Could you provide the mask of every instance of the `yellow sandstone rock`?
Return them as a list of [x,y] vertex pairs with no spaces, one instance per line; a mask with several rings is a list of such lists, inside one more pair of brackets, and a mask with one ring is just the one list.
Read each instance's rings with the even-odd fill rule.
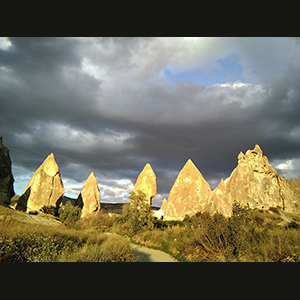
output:
[[147,163],[138,177],[134,188],[135,193],[138,189],[139,190],[146,194],[147,198],[147,201],[151,207],[153,198],[156,196],[157,187],[156,182],[156,176],[150,164],[148,163]]
[[192,215],[200,211],[203,212],[206,206],[207,200],[211,192],[210,186],[206,181],[200,172],[191,160],[189,159],[184,166],[180,172],[170,192],[168,200],[163,202],[162,209],[164,213],[164,220],[180,219],[179,220],[184,218],[186,214],[188,215]]
[[96,178],[95,177],[93,172],[92,172],[87,179],[84,186],[79,195],[76,202],[76,205],[79,206],[82,210],[81,218],[82,218],[91,213],[93,213],[99,210],[100,210],[100,193]]
[[229,178],[219,184],[217,188],[212,193],[208,200],[207,211],[212,214],[216,212],[222,213],[226,216],[230,216],[233,200],[251,208],[267,209],[271,207],[279,207],[288,212],[296,213],[300,213],[300,200],[297,194],[299,185],[292,179],[290,184],[284,177],[279,175],[275,169],[270,165],[266,156],[263,156],[263,150],[256,144],[253,150],[247,150],[244,155],[241,151],[238,156],[238,166],[234,169]]
[[53,153],[51,153],[36,171],[27,185],[19,199],[17,204],[16,209],[28,212],[33,211],[37,211],[44,206],[53,206],[58,207],[62,200],[62,196],[64,195],[64,189],[60,174],[59,168],[57,164]]

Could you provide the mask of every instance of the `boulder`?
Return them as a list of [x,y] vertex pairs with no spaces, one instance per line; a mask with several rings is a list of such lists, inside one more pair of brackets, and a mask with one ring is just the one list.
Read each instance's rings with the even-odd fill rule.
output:
[[170,192],[169,197],[167,202],[163,201],[162,209],[164,213],[164,220],[172,220],[176,219],[181,220],[187,215],[192,215],[198,212],[203,212],[206,206],[208,198],[211,192],[210,186],[204,178],[193,162],[189,159],[184,166],[180,172]]
[[18,210],[29,212],[32,211],[37,211],[44,206],[51,206],[58,207],[62,200],[64,193],[64,189],[60,174],[60,171],[55,159],[55,158],[52,152],[45,160],[41,165],[35,172],[27,185],[24,190],[18,201],[16,208]]
[[92,172],[87,179],[82,190],[81,191],[77,199],[76,204],[78,206],[82,209],[81,219],[82,218],[86,216],[91,213],[93,213],[99,210],[100,210],[100,193],[96,178],[95,177],[93,172]]
[[10,204],[11,199],[15,194],[13,185],[14,181],[11,168],[11,161],[10,157],[9,150],[3,143],[2,137],[0,137],[0,205],[7,206]]
[[157,188],[156,181],[156,176],[150,164],[148,163],[147,163],[138,177],[135,184],[134,191],[135,192],[139,190],[146,194],[147,199],[146,200],[150,207],[153,199],[156,195]]

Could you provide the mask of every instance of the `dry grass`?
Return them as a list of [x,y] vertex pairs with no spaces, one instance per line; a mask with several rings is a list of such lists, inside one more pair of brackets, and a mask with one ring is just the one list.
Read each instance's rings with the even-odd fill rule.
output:
[[111,224],[108,214],[102,209],[98,211],[97,212],[86,215],[85,217],[79,220],[76,224],[79,228],[83,229],[90,228],[100,228],[104,229],[109,227]]
[[[155,247],[175,256],[178,260],[197,261],[202,262],[206,261],[257,262],[293,262],[300,261],[300,230],[297,224],[287,222],[285,226],[280,225],[282,220],[279,213],[264,211],[242,209],[238,208],[237,214],[230,218],[226,218],[217,214],[213,216],[202,214],[189,218],[174,226],[164,227],[164,230],[158,229],[143,231],[136,234],[132,239],[141,244]],[[296,216],[288,216],[293,218],[294,222],[300,219]],[[162,221],[160,225],[164,225]]]
[[13,218],[15,211],[11,210],[4,212],[6,213],[0,221],[0,262],[65,262],[63,261],[71,262],[100,262],[104,261],[111,262],[118,262],[135,261],[135,257],[130,247],[129,242],[121,237],[116,236],[112,237],[91,228],[87,230],[77,230],[63,226],[55,226],[57,227],[38,225],[21,222]]
[[58,260],[58,261],[63,262],[132,262],[136,261],[135,257],[131,249],[128,241],[123,238],[116,236],[107,236],[102,233],[102,237],[97,242],[93,242],[89,241],[82,247],[74,251],[68,249],[62,252]]

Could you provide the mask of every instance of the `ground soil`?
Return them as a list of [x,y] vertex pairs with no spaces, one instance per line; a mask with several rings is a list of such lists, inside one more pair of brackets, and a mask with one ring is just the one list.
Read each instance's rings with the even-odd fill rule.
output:
[[136,256],[138,260],[138,262],[177,262],[177,260],[175,259],[170,255],[162,251],[149,248],[131,243],[131,247]]

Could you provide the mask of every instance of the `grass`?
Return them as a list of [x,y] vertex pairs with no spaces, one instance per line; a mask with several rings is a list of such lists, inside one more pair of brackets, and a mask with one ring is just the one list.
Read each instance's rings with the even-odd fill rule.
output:
[[[124,238],[117,236],[109,236],[92,228],[85,230],[78,230],[65,226],[48,226],[31,224],[22,222],[13,217],[15,211],[7,209],[5,214],[0,222],[0,262],[131,262],[136,261],[133,251],[131,250],[129,242]],[[1,212],[5,211],[1,208]]]
[[183,221],[171,224],[167,222],[161,221],[157,223],[159,228],[149,229],[139,232],[132,237],[133,241],[140,244],[162,250],[170,254],[180,261],[186,261],[205,262],[209,261],[230,262],[300,262],[300,243],[299,216],[293,215],[288,216],[293,220],[284,226],[278,225],[282,220],[279,212],[254,210],[247,209],[237,205],[231,218],[226,218],[218,213],[213,216],[199,213],[192,217],[186,217]]
[[[48,262],[52,261],[63,262],[126,262],[137,261],[130,247],[129,241],[121,236],[128,236],[133,243],[164,251],[180,261],[205,262],[209,261],[230,262],[300,262],[300,216],[295,214],[287,214],[277,208],[272,208],[268,210],[251,210],[236,203],[234,204],[232,217],[226,218],[220,214],[210,215],[206,213],[198,213],[192,217],[188,216],[181,221],[172,221],[154,220],[151,211],[139,205],[138,209],[133,205],[123,205],[123,214],[110,217],[103,210],[76,221],[68,222],[68,226],[63,225],[49,226],[27,223],[33,216],[0,206],[0,261]],[[44,215],[43,219],[49,221],[58,221],[52,216]],[[119,235],[106,234],[107,232],[116,233]]]

